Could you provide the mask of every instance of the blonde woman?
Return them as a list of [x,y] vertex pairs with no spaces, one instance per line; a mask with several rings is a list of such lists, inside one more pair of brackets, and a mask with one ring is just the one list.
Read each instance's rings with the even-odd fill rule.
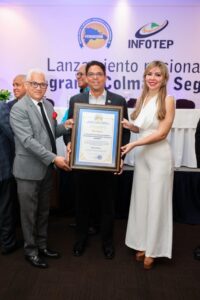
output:
[[173,97],[167,95],[166,85],[169,77],[167,65],[160,61],[152,61],[146,68],[144,74],[144,87],[141,96],[137,102],[135,111],[131,115],[132,123],[124,119],[123,124],[124,128],[129,128],[132,132],[139,133],[138,139],[122,147],[122,156],[135,148],[135,165],[133,185],[126,236],[126,245],[136,250],[136,261],[143,261],[145,269],[151,269],[154,263],[155,257],[166,257],[171,258],[172,246],[172,200],[173,178],[173,160],[169,143],[166,138],[172,126],[175,113],[175,105]]

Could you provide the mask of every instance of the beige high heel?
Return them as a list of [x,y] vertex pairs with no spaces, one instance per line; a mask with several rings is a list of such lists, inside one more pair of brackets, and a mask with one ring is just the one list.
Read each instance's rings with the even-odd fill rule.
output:
[[145,255],[144,262],[144,269],[148,270],[152,269],[152,268],[154,264],[154,258],[150,257],[146,257]]
[[136,260],[136,261],[140,262],[144,261],[145,256],[145,252],[143,251],[138,251],[135,256]]

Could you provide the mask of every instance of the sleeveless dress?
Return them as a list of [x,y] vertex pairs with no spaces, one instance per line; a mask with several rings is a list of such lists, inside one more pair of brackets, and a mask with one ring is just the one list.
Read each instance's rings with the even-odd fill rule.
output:
[[[129,247],[139,251],[145,251],[147,257],[166,257],[171,258],[172,246],[172,201],[173,179],[173,167],[174,165],[171,150],[167,139],[143,146],[139,146],[134,149],[135,155],[135,164],[134,175],[131,198],[125,243]],[[156,116],[157,110],[156,95],[143,107],[140,113],[134,122],[135,126],[139,127],[139,138],[149,135],[155,131],[159,125],[159,121]]]

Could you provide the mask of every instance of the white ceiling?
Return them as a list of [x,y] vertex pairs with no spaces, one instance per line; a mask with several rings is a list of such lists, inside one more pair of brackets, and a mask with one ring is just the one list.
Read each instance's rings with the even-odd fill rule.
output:
[[39,5],[99,5],[103,4],[104,6],[107,5],[114,5],[120,3],[127,3],[131,5],[184,5],[200,5],[200,0],[0,0],[0,4],[7,5],[21,5],[26,6]]

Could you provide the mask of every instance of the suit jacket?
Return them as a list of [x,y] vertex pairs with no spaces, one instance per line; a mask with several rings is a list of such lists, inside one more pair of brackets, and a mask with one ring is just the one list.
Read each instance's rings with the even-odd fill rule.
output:
[[[128,119],[128,115],[126,101],[123,97],[117,94],[115,94],[109,91],[107,91],[106,101],[105,105],[123,106],[123,118],[124,118]],[[87,92],[85,93],[77,94],[70,99],[68,115],[68,119],[69,119],[73,118],[74,108],[74,104],[77,103],[84,103],[89,104],[89,92]],[[122,145],[129,143],[130,135],[130,131],[126,129],[123,129],[122,138]],[[71,140],[71,136],[70,131],[68,133],[64,135],[64,141],[66,145]]]
[[[46,173],[48,167],[56,156],[52,151],[51,146],[50,139],[43,120],[42,116],[33,102],[26,94],[18,103],[16,103],[13,107],[10,113],[10,120],[11,126],[15,135],[15,145],[16,153],[14,161],[13,172],[14,176],[20,179],[35,180],[39,180],[43,179]],[[66,132],[64,125],[57,125],[57,121],[53,119],[52,115],[54,110],[52,105],[49,101],[45,100],[43,101],[50,122],[54,137],[58,137],[62,135]]]
[[18,102],[18,101],[19,100],[15,99],[11,101],[6,102],[8,103],[7,104],[10,110],[12,109],[10,108],[14,107],[12,106]]
[[[19,101],[16,99],[13,100],[8,102],[7,103],[7,104],[10,110],[11,110],[11,109],[13,106],[14,105]],[[46,100],[50,102],[53,106],[55,105],[54,101],[52,99],[46,98]]]
[[14,155],[14,139],[12,130],[10,126],[9,119],[9,111],[8,107],[6,103],[0,101],[0,181],[11,178],[12,176],[12,167]]

